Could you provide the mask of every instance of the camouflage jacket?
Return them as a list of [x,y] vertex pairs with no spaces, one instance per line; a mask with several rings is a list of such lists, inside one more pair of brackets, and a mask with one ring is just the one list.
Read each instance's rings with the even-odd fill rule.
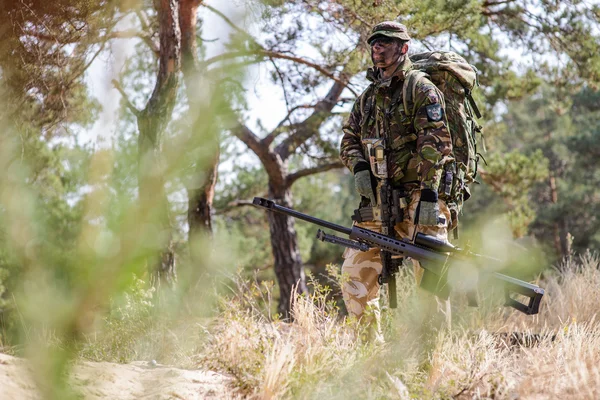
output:
[[452,160],[452,141],[448,129],[443,95],[435,85],[427,78],[419,79],[414,88],[414,119],[406,115],[403,104],[403,84],[408,72],[413,68],[408,56],[391,79],[384,80],[378,79],[378,70],[370,69],[366,76],[372,83],[357,99],[348,118],[342,127],[344,135],[341,142],[340,157],[343,162],[353,173],[368,168],[369,158],[361,139],[391,137],[387,142],[392,144],[388,157],[388,170],[392,184],[438,191],[444,164]]

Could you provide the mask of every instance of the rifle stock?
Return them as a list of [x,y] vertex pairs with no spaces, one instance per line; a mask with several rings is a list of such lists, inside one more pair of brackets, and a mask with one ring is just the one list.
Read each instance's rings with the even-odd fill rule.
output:
[[[446,278],[449,262],[484,257],[473,253],[465,252],[456,248],[449,243],[440,241],[433,237],[419,233],[415,239],[415,244],[405,239],[399,239],[356,226],[349,228],[316,218],[276,204],[271,200],[255,197],[252,205],[274,212],[285,214],[347,235],[349,239],[340,238],[334,235],[327,234],[320,230],[316,233],[318,239],[324,241],[365,251],[371,248],[377,248],[395,255],[412,258],[421,262],[421,266],[425,269],[422,286],[436,295],[443,298],[448,298],[449,289]],[[528,315],[538,314],[541,301],[544,294],[544,289],[536,285],[496,272],[488,272],[479,270],[479,274],[486,274],[485,278],[493,282],[503,285],[505,293],[505,306],[511,307]],[[522,303],[511,296],[516,294],[528,298],[527,303]],[[494,260],[488,256],[484,258]]]

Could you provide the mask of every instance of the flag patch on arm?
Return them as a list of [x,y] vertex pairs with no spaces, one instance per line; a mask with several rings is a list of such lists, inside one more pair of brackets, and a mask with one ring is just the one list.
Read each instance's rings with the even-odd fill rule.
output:
[[426,110],[427,116],[429,121],[436,122],[441,121],[443,117],[443,111],[442,107],[440,103],[434,103],[436,104],[431,104],[427,106],[426,105]]

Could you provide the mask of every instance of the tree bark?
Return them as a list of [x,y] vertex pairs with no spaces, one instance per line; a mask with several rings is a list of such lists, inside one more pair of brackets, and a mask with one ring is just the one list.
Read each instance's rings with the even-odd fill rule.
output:
[[[295,227],[295,222],[293,218],[279,213],[269,212],[268,217],[272,250],[274,261],[274,268],[279,287],[280,298],[278,306],[278,312],[284,320],[291,320],[292,297],[297,294],[307,293],[307,289],[302,261],[299,250]],[[269,183],[269,198],[275,201],[276,203],[285,207],[292,207],[292,197],[290,187],[283,187]]]
[[181,31],[182,68],[184,73],[184,78],[186,81],[186,88],[189,94],[190,87],[187,86],[188,78],[194,79],[189,75],[199,72],[196,37],[197,11],[201,1],[197,0],[180,0],[179,22]]
[[176,281],[176,270],[175,257],[171,237],[171,228],[168,201],[164,187],[163,164],[160,153],[161,149],[161,139],[171,118],[175,103],[179,81],[178,74],[180,67],[181,35],[178,18],[179,4],[177,0],[156,0],[155,5],[158,14],[160,50],[159,55],[159,68],[155,86],[152,94],[145,107],[137,116],[139,134],[138,143],[139,170],[138,175],[139,195],[142,214],[148,217],[150,221],[156,223],[159,236],[158,240],[163,249],[161,255],[149,263],[149,271],[152,283],[156,286],[164,283],[170,286]]
[[198,235],[204,233],[212,233],[212,220],[211,216],[213,205],[212,207],[215,191],[215,186],[217,181],[218,175],[217,171],[219,163],[219,152],[217,151],[211,164],[203,170],[196,169],[196,175],[204,175],[205,177],[202,187],[196,188],[188,188],[188,215],[189,239],[190,245]]
[[[543,153],[549,162],[549,171],[548,184],[550,192],[550,201],[553,205],[557,205],[559,200],[558,197],[557,178],[560,178],[562,172],[561,164],[555,152],[551,148],[547,148]],[[556,254],[559,260],[561,260],[570,254],[570,248],[565,220],[563,216],[556,218],[553,224],[553,237]],[[548,131],[544,136],[545,141],[550,142],[554,134],[553,131]],[[551,127],[551,120],[547,120],[546,123]]]
[[[181,0],[179,18],[182,37],[182,67],[189,107],[193,135],[214,136],[206,126],[201,126],[200,115],[193,115],[203,108],[198,106],[200,102],[199,82],[201,78],[201,70],[199,66],[196,39],[197,11],[201,1],[197,0]],[[214,190],[217,180],[217,170],[219,163],[219,147],[218,140],[208,140],[202,144],[212,146],[214,155],[210,163],[200,160],[196,160],[195,177],[189,181],[195,183],[187,189],[188,199],[188,219],[189,233],[188,240],[191,247],[200,233],[212,233],[211,213],[214,196]]]

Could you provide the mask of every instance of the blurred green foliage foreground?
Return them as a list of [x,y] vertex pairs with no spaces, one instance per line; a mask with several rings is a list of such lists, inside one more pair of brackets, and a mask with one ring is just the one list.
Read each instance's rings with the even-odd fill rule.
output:
[[[600,163],[600,53],[598,36],[599,6],[592,2],[536,0],[376,1],[247,1],[229,5],[212,1],[5,1],[0,8],[0,349],[27,359],[39,396],[50,400],[88,397],[88,393],[69,379],[80,360],[125,362],[140,360],[223,372],[233,383],[225,397],[286,398],[537,398],[600,398],[598,300],[600,287],[597,253],[600,248]],[[458,52],[478,68],[481,88],[474,94],[484,113],[479,179],[461,217],[461,243],[491,256],[512,256],[514,275],[536,281],[547,290],[540,315],[529,318],[503,308],[490,293],[480,309],[468,309],[460,296],[452,299],[452,318],[435,311],[435,299],[417,290],[408,271],[401,278],[399,311],[385,313],[386,345],[378,346],[361,340],[365,334],[346,318],[339,294],[341,248],[314,242],[315,229],[299,222],[278,230],[262,211],[246,207],[253,196],[278,197],[302,212],[346,226],[357,203],[352,177],[340,168],[337,151],[342,123],[350,105],[367,85],[364,72],[371,62],[365,40],[373,24],[393,17],[408,24],[413,39],[411,52],[439,49]],[[284,275],[300,278],[296,297],[276,282]]]

